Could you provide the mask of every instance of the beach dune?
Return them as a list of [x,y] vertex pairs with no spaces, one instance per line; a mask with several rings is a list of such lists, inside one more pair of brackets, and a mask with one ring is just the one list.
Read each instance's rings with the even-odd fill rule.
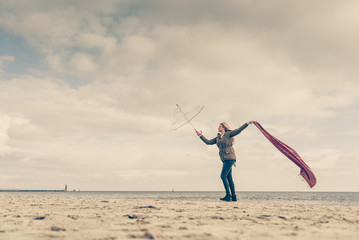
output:
[[104,240],[127,239],[307,239],[336,239],[355,240],[359,239],[359,206],[312,205],[306,204],[290,204],[255,202],[225,202],[209,200],[147,200],[80,198],[61,196],[26,196],[0,195],[0,207],[0,239],[89,239]]

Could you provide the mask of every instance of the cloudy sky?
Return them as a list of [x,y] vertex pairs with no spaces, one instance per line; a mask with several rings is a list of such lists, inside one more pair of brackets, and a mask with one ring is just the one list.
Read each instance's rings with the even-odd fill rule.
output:
[[201,113],[192,122],[208,138],[216,136],[218,123],[226,121],[235,129],[250,120],[257,120],[272,134],[296,150],[312,169],[318,180],[317,186],[312,190],[298,177],[299,168],[277,151],[252,124],[234,140],[238,163],[233,172],[237,190],[244,191],[359,191],[359,79],[359,26],[359,1],[288,1],[284,0],[264,1],[186,1],[142,1],[138,0],[104,1],[54,1],[38,0],[28,1],[0,0],[0,189],[62,189],[66,183],[70,189],[93,190],[223,190],[220,174],[221,164],[216,146],[207,146],[196,136],[191,126],[187,125],[175,131],[169,131],[176,103],[206,106]]

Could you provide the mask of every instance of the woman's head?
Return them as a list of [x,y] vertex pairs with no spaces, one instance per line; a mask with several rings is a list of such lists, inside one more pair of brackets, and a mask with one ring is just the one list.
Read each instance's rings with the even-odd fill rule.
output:
[[221,122],[223,123],[220,123],[220,126],[226,131],[231,131],[232,130],[229,125],[225,122]]
[[[223,122],[219,124],[218,131],[219,132],[222,134],[223,134],[228,131],[231,131],[232,130],[229,125],[225,122]],[[234,139],[232,136],[231,141],[232,139],[232,143],[234,143]]]
[[223,122],[219,124],[218,131],[219,132],[222,134],[227,131],[230,131],[231,129],[227,123]]

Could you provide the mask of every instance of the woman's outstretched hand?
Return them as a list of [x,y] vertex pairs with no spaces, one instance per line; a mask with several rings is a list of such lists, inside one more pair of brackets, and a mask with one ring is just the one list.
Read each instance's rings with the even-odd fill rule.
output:
[[252,124],[256,121],[250,121],[246,123],[249,125]]
[[202,131],[198,131],[195,129],[194,129],[196,133],[198,136],[202,136]]

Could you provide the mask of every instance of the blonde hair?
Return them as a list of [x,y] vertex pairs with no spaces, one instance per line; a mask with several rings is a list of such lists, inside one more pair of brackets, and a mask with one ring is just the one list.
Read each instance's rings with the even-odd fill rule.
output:
[[[219,124],[224,128],[226,132],[229,131],[231,131],[232,130],[229,125],[225,122],[223,122]],[[232,141],[232,145],[234,142],[234,137],[232,137],[231,139]]]
[[229,125],[225,122],[221,122],[223,123],[220,123],[225,130],[226,131],[231,131],[232,130]]

